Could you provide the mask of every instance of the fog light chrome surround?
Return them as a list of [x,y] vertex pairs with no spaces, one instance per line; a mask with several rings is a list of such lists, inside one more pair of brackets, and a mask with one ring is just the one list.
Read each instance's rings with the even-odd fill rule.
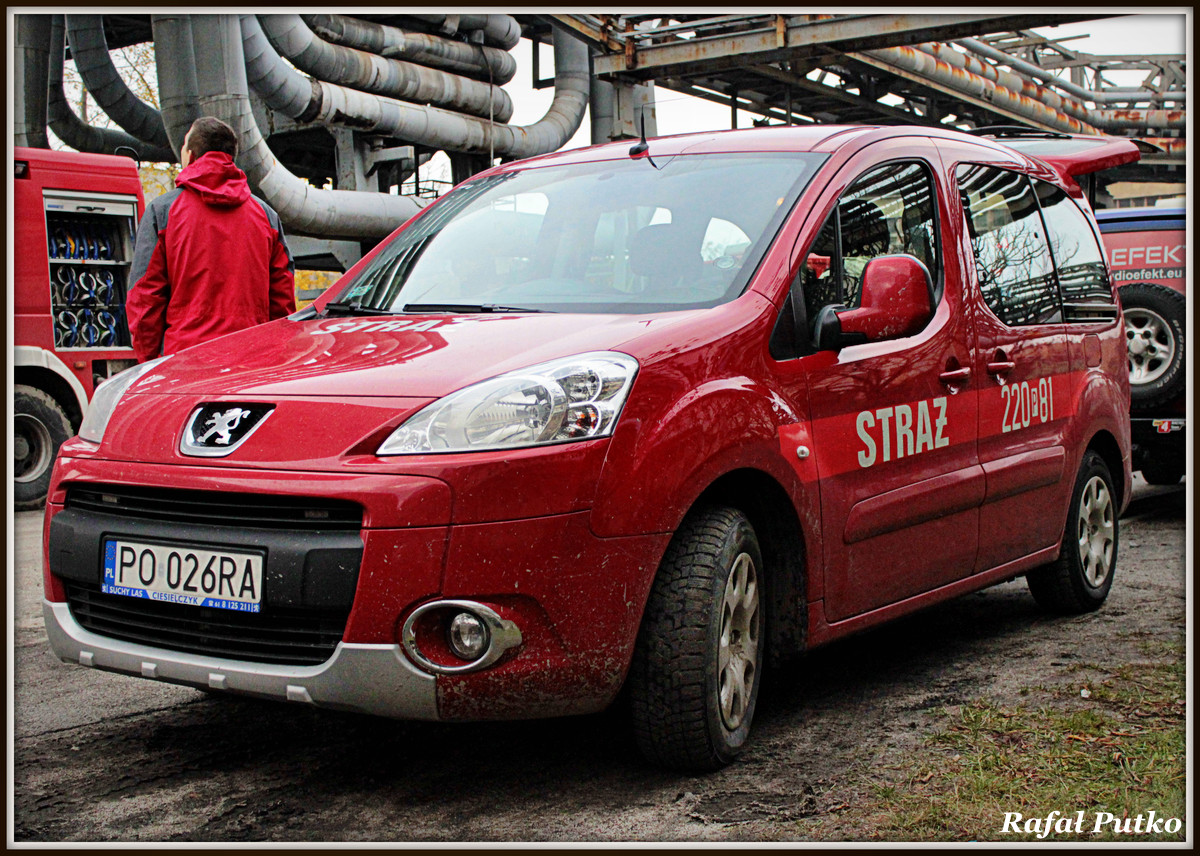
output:
[[[487,606],[475,602],[460,600],[439,600],[424,604],[412,612],[403,625],[401,635],[402,646],[407,654],[420,668],[435,674],[460,674],[483,669],[499,660],[506,652],[522,642],[522,634],[515,623],[503,618]],[[490,638],[489,645],[478,659],[460,665],[450,666],[433,662],[420,651],[416,637],[416,626],[421,617],[433,611],[468,612],[477,617],[486,627]]]

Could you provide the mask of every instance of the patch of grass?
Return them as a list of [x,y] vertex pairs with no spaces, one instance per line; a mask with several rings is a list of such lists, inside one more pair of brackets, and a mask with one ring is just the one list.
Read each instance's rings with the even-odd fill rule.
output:
[[1158,818],[1184,818],[1185,780],[1185,715],[1183,663],[1126,665],[1110,671],[1091,666],[1070,688],[1051,690],[1058,698],[1054,707],[1004,707],[980,700],[943,713],[947,720],[922,749],[884,781],[874,782],[871,805],[863,805],[880,840],[950,840],[1035,841],[1035,834],[1002,832],[1006,812],[1020,812],[1024,819],[1046,817],[1053,809],[1073,817],[1078,810],[1084,810],[1083,833],[1054,833],[1044,841],[1178,841],[1186,838],[1186,827],[1174,834],[1120,835],[1108,824],[1094,834],[1097,812],[1135,819],[1153,810]]

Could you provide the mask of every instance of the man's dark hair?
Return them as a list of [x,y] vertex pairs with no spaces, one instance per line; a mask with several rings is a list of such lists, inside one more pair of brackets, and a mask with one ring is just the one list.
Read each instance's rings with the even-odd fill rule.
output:
[[207,116],[196,119],[190,128],[189,149],[194,159],[213,151],[225,153],[232,157],[236,156],[238,149],[238,138],[232,127],[215,117]]

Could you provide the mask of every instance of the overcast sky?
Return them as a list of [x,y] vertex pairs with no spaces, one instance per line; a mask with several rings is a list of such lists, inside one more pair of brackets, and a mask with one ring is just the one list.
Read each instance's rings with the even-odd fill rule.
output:
[[[1186,14],[1176,13],[1130,15],[1051,27],[1038,27],[1036,31],[1052,39],[1086,34],[1088,38],[1072,39],[1064,46],[1096,54],[1181,54],[1186,52],[1188,33]],[[729,107],[659,88],[656,103],[658,133],[662,135],[728,128],[731,120]],[[532,124],[543,116],[551,101],[554,89],[533,90],[530,85],[531,48],[527,40],[512,51],[519,67],[516,77],[504,87],[514,100],[514,114],[509,123],[516,125]],[[590,123],[586,117],[584,123],[565,148],[590,145]],[[1141,81],[1142,73],[1108,74],[1116,84],[1137,86]],[[541,74],[548,77],[553,66],[551,48],[542,46]],[[756,114],[739,111],[739,127],[749,127]]]

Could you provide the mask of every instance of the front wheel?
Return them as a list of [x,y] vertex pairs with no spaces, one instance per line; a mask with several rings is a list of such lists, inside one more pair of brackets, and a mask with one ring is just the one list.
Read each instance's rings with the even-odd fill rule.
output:
[[634,730],[640,750],[652,762],[675,769],[697,771],[714,770],[732,761],[747,742],[755,708],[763,659],[763,562],[757,538],[749,520],[737,509],[718,507],[697,512],[686,519],[669,546],[651,591],[630,670],[630,699]]
[[1054,612],[1077,614],[1095,610],[1103,604],[1112,586],[1118,550],[1117,500],[1110,471],[1100,455],[1090,449],[1085,454],[1073,491],[1059,559],[1026,575],[1029,589],[1040,606]]

